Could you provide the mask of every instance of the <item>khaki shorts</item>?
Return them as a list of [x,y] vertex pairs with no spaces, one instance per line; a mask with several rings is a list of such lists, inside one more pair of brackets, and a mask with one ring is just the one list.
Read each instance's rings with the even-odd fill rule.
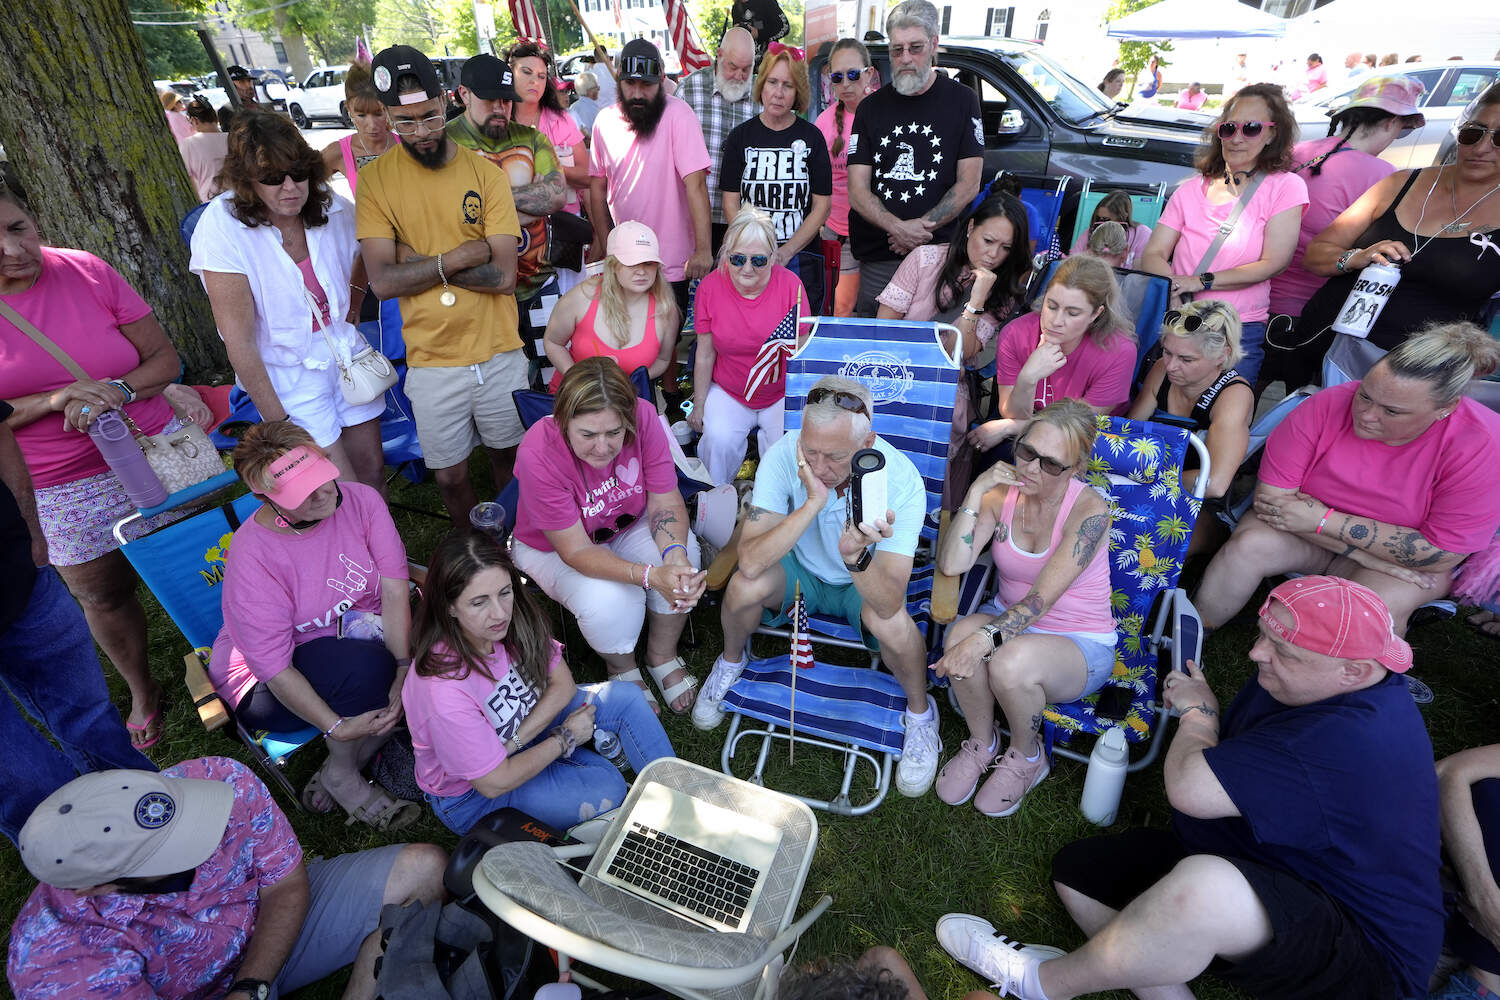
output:
[[529,366],[522,349],[503,352],[477,365],[458,367],[410,367],[405,384],[425,462],[430,469],[443,469],[466,462],[477,444],[496,449],[515,447],[525,432],[514,405],[512,391],[528,388]]

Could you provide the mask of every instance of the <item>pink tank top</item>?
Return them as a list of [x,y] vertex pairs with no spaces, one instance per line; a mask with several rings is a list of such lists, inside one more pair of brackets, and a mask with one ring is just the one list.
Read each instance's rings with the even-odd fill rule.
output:
[[[353,148],[354,135],[349,135],[338,140],[344,165],[343,172],[348,182],[351,195],[355,193],[357,185],[357,172],[370,162],[377,158],[379,154],[363,156],[357,156]],[[400,143],[400,136],[396,135],[396,141]]]
[[310,256],[295,263],[302,275],[304,284],[318,306],[318,313],[314,313],[314,320],[326,327],[331,321],[327,295],[316,277]]
[[[1075,633],[1114,634],[1115,628],[1110,606],[1109,560],[1107,538],[1102,538],[1091,560],[1042,618],[1032,625],[1038,631],[1053,633]],[[997,575],[997,600],[1009,608],[1024,598],[1036,581],[1050,557],[1060,544],[1063,528],[1078,497],[1088,486],[1080,480],[1070,479],[1064,499],[1055,521],[1050,541],[1044,552],[1032,553],[1019,549],[1014,542],[1013,520],[1018,492],[1011,488],[1003,503],[1001,522],[1008,530],[1006,539],[993,541],[991,551]]]
[[[589,357],[598,356],[613,357],[628,376],[637,368],[650,366],[660,355],[660,343],[655,322],[655,296],[648,297],[648,311],[645,323],[645,331],[640,343],[626,348],[617,348],[601,340],[596,328],[596,318],[600,302],[597,293],[582,319],[575,327],[569,345],[569,353],[575,363]],[[549,385],[549,391],[555,393],[562,377],[555,373]]]

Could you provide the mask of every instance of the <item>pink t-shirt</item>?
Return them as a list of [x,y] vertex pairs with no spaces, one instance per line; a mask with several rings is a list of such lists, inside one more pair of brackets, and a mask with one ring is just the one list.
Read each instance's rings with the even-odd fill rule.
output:
[[1493,460],[1500,442],[1500,417],[1466,397],[1448,418],[1435,421],[1420,437],[1396,447],[1354,436],[1351,405],[1360,383],[1349,383],[1321,390],[1290,413],[1268,438],[1259,478],[1272,487],[1300,490],[1341,511],[1415,529],[1432,544],[1449,552],[1472,553],[1486,549],[1500,524],[1500,464]]
[[843,145],[835,155],[833,148],[837,137],[836,116],[840,102],[834,101],[816,119],[815,124],[824,135],[829,150],[832,169],[832,183],[831,206],[827,224],[832,231],[842,236],[848,236],[848,216],[850,208],[848,193],[847,165],[849,133],[853,123],[853,112],[846,112],[844,116],[843,134]]
[[647,493],[668,494],[677,488],[676,472],[665,431],[651,402],[636,400],[636,437],[627,442],[609,469],[596,469],[575,457],[551,415],[531,426],[518,449],[514,470],[520,491],[514,538],[540,551],[555,551],[543,532],[565,529],[580,521],[590,537],[600,528],[616,529],[621,517],[641,517],[646,509]]
[[[1084,338],[1059,370],[1037,384],[1033,404],[1036,411],[1064,397],[1077,399],[1111,413],[1121,412],[1130,401],[1130,384],[1136,361],[1136,344],[1129,335],[1117,330],[1101,348],[1090,335]],[[1014,386],[1025,363],[1041,341],[1040,314],[1030,312],[1006,324],[1000,332],[997,348],[996,385]]]
[[[1302,265],[1307,246],[1347,208],[1376,183],[1394,171],[1395,167],[1382,159],[1346,146],[1321,162],[1321,172],[1314,177],[1309,169],[1298,170],[1307,187],[1309,202],[1303,213],[1296,250],[1288,268],[1271,279],[1269,305],[1271,313],[1299,316],[1304,305],[1327,279],[1306,270]],[[1292,155],[1294,165],[1305,164],[1337,146],[1341,140],[1337,135],[1297,144]]]
[[[1083,633],[1101,636],[1116,631],[1111,610],[1108,545],[1097,546],[1090,561],[1045,614],[1033,624],[1034,630],[1051,633]],[[991,552],[996,571],[996,598],[1008,609],[1027,596],[1061,542],[1063,529],[1079,496],[1089,487],[1082,480],[1070,479],[1047,546],[1042,552],[1028,552],[1018,547],[1012,533],[992,543]],[[1003,501],[1001,521],[1008,528],[1012,525],[1018,492],[1011,488]]]
[[[1263,252],[1265,227],[1269,220],[1284,211],[1308,205],[1307,188],[1302,178],[1292,173],[1276,172],[1266,176],[1207,270],[1217,272],[1259,260]],[[1158,223],[1180,233],[1170,262],[1175,275],[1196,275],[1205,270],[1199,264],[1217,235],[1219,225],[1233,212],[1234,201],[1212,206],[1207,203],[1204,192],[1209,180],[1199,175],[1193,175],[1179,185],[1171,197]],[[1234,306],[1243,322],[1264,322],[1268,316],[1269,284],[1268,280],[1245,288],[1232,290],[1213,289],[1212,297]]]
[[383,499],[374,489],[359,483],[340,482],[344,500],[334,514],[298,535],[286,535],[249,518],[234,532],[226,555],[222,602],[225,622],[214,644],[208,671],[215,688],[235,706],[258,681],[269,680],[290,665],[294,647],[310,640],[338,634],[340,621],[350,611],[381,613],[380,578],[408,579],[406,552]]
[[685,264],[694,251],[694,230],[683,179],[696,171],[708,171],[711,165],[698,120],[691,107],[678,98],[668,97],[662,117],[650,138],[640,138],[633,130],[617,103],[601,110],[596,118],[591,144],[590,177],[606,177],[606,201],[615,224],[632,220],[645,223],[658,235],[661,259],[668,281],[679,281],[685,278]]
[[1207,92],[1201,90],[1195,95],[1191,94],[1185,89],[1179,95],[1175,104],[1176,108],[1196,111],[1200,109],[1207,100]]
[[[1134,223],[1127,234],[1127,242],[1126,257],[1122,266],[1133,269],[1138,266],[1150,237],[1151,228],[1141,223]],[[1090,233],[1086,228],[1071,247],[1070,254],[1075,255],[1087,252]]]
[[[493,771],[507,757],[505,746],[537,704],[541,694],[511,669],[509,653],[498,643],[485,663],[494,680],[472,670],[462,677],[422,676],[410,669],[403,684],[402,701],[414,751],[416,784],[434,796],[449,797],[468,793],[472,781]],[[562,663],[562,646],[553,640],[549,676]],[[452,659],[448,646],[438,643],[431,655],[440,659]]]
[[[877,301],[903,314],[905,319],[921,322],[932,320],[940,311],[937,296],[942,271],[948,256],[948,246],[928,244],[915,249],[906,256],[885,288],[877,297]],[[981,345],[987,345],[997,332],[998,325],[994,316],[987,311],[977,319],[975,334]]]
[[[140,354],[119,328],[149,316],[153,310],[108,263],[84,251],[43,246],[41,274],[30,289],[0,298],[61,348],[94,380],[120,378],[140,365]],[[109,467],[89,436],[65,427],[63,413],[50,413],[14,430],[35,488],[51,487],[109,471]],[[75,377],[30,337],[0,315],[0,400],[59,389],[76,381]],[[125,410],[146,434],[158,434],[174,416],[165,398],[158,395],[127,405]]]
[[[553,145],[556,157],[563,167],[575,166],[573,147],[585,140],[576,121],[567,113],[542,107],[537,128]],[[581,213],[577,190],[569,184],[563,209],[577,214]]]
[[710,333],[716,354],[712,381],[738,401],[758,411],[785,397],[786,354],[779,360],[774,371],[761,380],[753,395],[748,393],[755,361],[763,344],[773,336],[795,349],[799,317],[811,314],[802,281],[787,268],[775,266],[764,291],[755,298],[742,297],[723,268],[713,269],[698,285],[694,305],[695,327],[699,334]]

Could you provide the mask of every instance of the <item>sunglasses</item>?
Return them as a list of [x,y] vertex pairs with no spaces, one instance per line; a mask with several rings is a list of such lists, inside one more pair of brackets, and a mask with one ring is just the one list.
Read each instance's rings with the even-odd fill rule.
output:
[[1066,472],[1070,467],[1061,463],[1050,457],[1044,456],[1039,453],[1028,444],[1021,442],[1014,447],[1014,455],[1017,465],[1026,464],[1036,460],[1044,472],[1052,476],[1059,476]]
[[863,400],[851,393],[827,388],[816,388],[809,392],[806,398],[806,406],[817,405],[830,398],[836,406],[845,410],[871,416]]
[[296,183],[301,183],[310,179],[310,172],[302,169],[294,169],[275,173],[265,174],[256,180],[259,184],[269,187],[280,187],[288,176]]
[[1195,333],[1206,324],[1203,316],[1196,314],[1185,314],[1176,310],[1171,310],[1164,314],[1163,321],[1164,326],[1180,325],[1182,330],[1187,333]]
[[638,519],[638,515],[630,514],[621,514],[612,527],[604,527],[596,529],[591,535],[592,541],[597,544],[606,543],[618,534],[628,528]]
[[868,68],[864,69],[853,69],[846,71],[840,71],[829,73],[829,79],[834,84],[841,84],[846,79],[851,82],[858,81],[864,73],[869,72]]
[[1240,122],[1232,121],[1223,121],[1217,127],[1217,135],[1222,139],[1232,138],[1236,133],[1242,131],[1246,138],[1254,138],[1260,135],[1264,129],[1276,127],[1274,122],[1251,121]]
[[190,889],[196,875],[197,867],[185,871],[157,877],[123,877],[112,880],[119,893],[134,895],[163,894],[184,892]]
[[763,254],[748,255],[741,253],[731,253],[727,258],[732,267],[738,268],[743,267],[747,261],[756,269],[761,269],[767,266],[770,260],[769,255]]
[[1466,124],[1458,129],[1456,136],[1457,143],[1466,146],[1479,144],[1487,134],[1496,147],[1500,147],[1500,129],[1488,128],[1478,124]]
[[629,79],[659,79],[662,73],[662,62],[648,56],[634,55],[623,59],[621,69],[621,77]]

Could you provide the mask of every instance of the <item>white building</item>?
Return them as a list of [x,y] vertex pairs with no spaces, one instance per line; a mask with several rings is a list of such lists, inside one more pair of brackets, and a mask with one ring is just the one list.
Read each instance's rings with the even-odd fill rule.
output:
[[[598,41],[612,51],[617,51],[628,40],[638,37],[648,38],[661,50],[668,64],[668,70],[675,72],[680,65],[671,44],[661,0],[579,0],[579,8],[590,31]],[[705,38],[704,42],[712,55],[712,43]]]

